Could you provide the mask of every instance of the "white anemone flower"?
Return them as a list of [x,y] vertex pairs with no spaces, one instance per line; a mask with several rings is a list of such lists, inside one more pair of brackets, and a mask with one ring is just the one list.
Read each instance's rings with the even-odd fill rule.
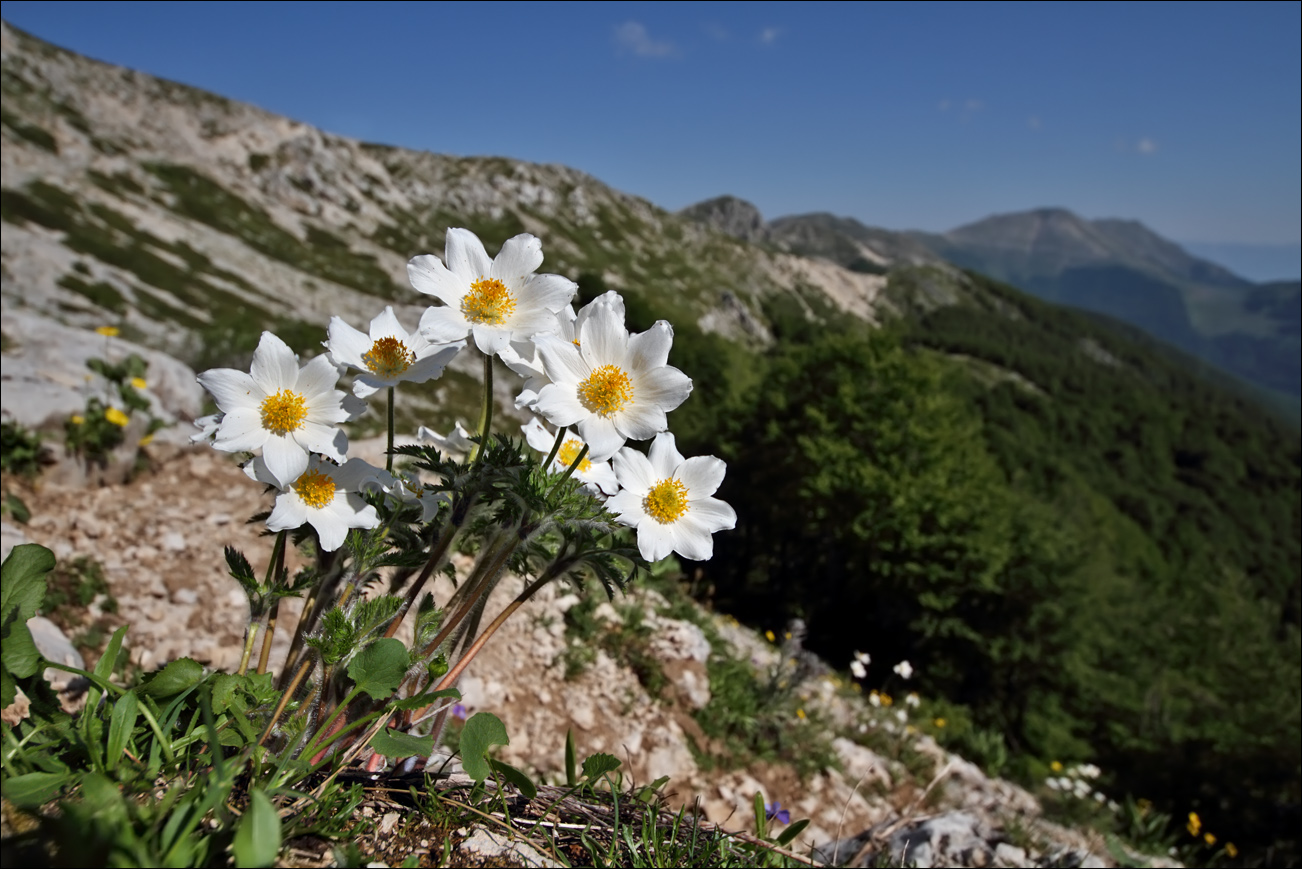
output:
[[679,406],[691,394],[692,381],[676,368],[666,365],[674,331],[666,321],[660,321],[645,332],[630,336],[625,328],[622,299],[612,291],[595,300],[577,315],[583,321],[579,345],[545,333],[535,338],[550,383],[540,390],[534,408],[555,426],[576,426],[581,437],[590,447],[593,460],[603,460],[615,454],[628,439],[646,440],[667,429],[667,412]]
[[708,560],[713,554],[713,532],[735,528],[736,516],[732,506],[712,496],[722,481],[726,471],[725,462],[713,456],[685,458],[677,451],[673,434],[665,432],[656,436],[650,445],[649,457],[627,447],[615,455],[613,463],[622,490],[607,501],[608,509],[618,514],[618,520],[637,529],[639,552],[647,561],[655,562],[674,552],[691,560]]
[[[541,388],[551,382],[548,378],[535,339],[522,342],[513,341],[499,353],[499,358],[515,373],[525,379],[525,384],[514,403],[518,409],[534,406]],[[548,332],[579,347],[577,315],[571,304],[567,305],[557,313],[555,327]]]
[[451,495],[445,491],[436,491],[422,483],[416,474],[410,471],[394,474],[386,470],[375,468],[373,480],[363,486],[364,490],[369,489],[382,491],[388,498],[389,505],[395,503],[408,506],[417,505],[421,508],[421,523],[427,523],[436,518],[442,505],[451,502]]
[[192,422],[193,426],[198,429],[197,433],[190,436],[189,441],[194,444],[209,443],[213,440],[222,420],[222,414],[218,413],[197,418]]
[[340,462],[347,449],[347,437],[335,426],[364,412],[364,404],[334,388],[340,373],[327,355],[319,355],[300,368],[295,353],[278,337],[265,331],[254,354],[250,373],[227,369],[213,369],[198,375],[198,381],[212,395],[223,415],[212,446],[227,453],[261,450],[267,467],[281,488],[298,479],[308,467],[308,452],[318,452]]
[[910,679],[914,671],[910,663],[906,660],[898,663],[893,669],[896,674],[906,680]]
[[867,667],[870,662],[870,655],[856,650],[850,665],[851,671],[855,678],[860,679],[866,678],[867,672]]
[[419,332],[409,333],[402,327],[390,305],[369,322],[369,335],[354,328],[338,316],[332,317],[328,330],[327,350],[336,363],[358,369],[359,373],[353,382],[353,393],[360,398],[366,398],[381,389],[394,386],[400,382],[424,383],[440,376],[449,362],[465,345],[464,341],[441,344],[433,344]]
[[[585,455],[574,472],[574,476],[584,483],[586,490],[595,495],[613,495],[619,491],[619,482],[609,461],[594,461]],[[564,473],[577,458],[584,445],[581,439],[571,434],[567,433],[548,470],[553,473]],[[527,443],[545,456],[550,453],[555,441],[555,434],[549,432],[536,418],[522,427]]]
[[556,313],[570,301],[577,289],[576,283],[555,274],[533,274],[543,262],[540,239],[525,233],[506,240],[496,258],[489,258],[480,239],[467,229],[449,228],[445,240],[446,265],[434,255],[420,255],[408,263],[408,275],[414,289],[442,300],[443,307],[430,307],[421,318],[420,331],[432,343],[450,343],[473,335],[476,346],[486,355],[496,355],[512,341],[527,341],[536,334],[554,328]]
[[377,484],[377,469],[360,459],[354,458],[339,466],[313,455],[304,472],[289,485],[280,485],[262,457],[256,458],[245,467],[245,472],[254,479],[281,489],[266,525],[272,531],[292,530],[308,523],[316,529],[321,548],[325,551],[334,551],[342,545],[350,528],[372,529],[379,526],[381,521],[374,507],[367,504],[358,493]]
[[466,430],[460,421],[456,421],[452,432],[445,436],[424,426],[418,427],[418,440],[432,444],[442,454],[446,457],[465,458],[475,445],[471,438],[471,433]]

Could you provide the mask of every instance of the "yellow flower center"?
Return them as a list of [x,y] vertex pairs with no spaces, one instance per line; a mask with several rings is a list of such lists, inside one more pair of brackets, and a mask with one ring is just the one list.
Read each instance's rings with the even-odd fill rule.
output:
[[416,359],[414,351],[407,348],[404,342],[395,337],[386,336],[375,341],[369,351],[362,356],[362,360],[370,371],[379,377],[390,378],[403,374]]
[[661,481],[651,488],[643,500],[643,508],[647,514],[662,524],[668,524],[676,521],[688,511],[688,493],[686,487],[678,480],[672,478]]
[[263,427],[275,434],[282,436],[300,428],[307,415],[307,411],[304,396],[290,390],[283,390],[267,397],[261,404],[261,415]]
[[515,298],[499,279],[482,278],[471,284],[470,290],[461,301],[460,311],[471,324],[499,325],[515,311]]
[[608,417],[633,403],[633,390],[630,378],[622,369],[614,365],[605,365],[596,369],[578,385],[578,398],[586,409],[603,417]]
[[336,488],[332,478],[316,469],[311,469],[299,477],[293,486],[294,490],[308,506],[319,509],[326,506],[334,499]]
[[[583,445],[578,439],[570,438],[565,441],[557,453],[557,461],[562,465],[567,468],[572,464],[582,449]],[[589,472],[592,463],[590,459],[585,456],[578,466],[578,470],[582,472]]]

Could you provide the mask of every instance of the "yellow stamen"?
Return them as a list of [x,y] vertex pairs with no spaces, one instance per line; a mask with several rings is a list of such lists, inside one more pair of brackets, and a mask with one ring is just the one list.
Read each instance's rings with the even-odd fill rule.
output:
[[[570,438],[565,441],[557,453],[557,461],[563,466],[567,468],[573,463],[583,446],[582,442],[575,438]],[[579,465],[577,470],[585,473],[589,471],[592,463],[590,459],[585,456]]]
[[500,280],[489,278],[483,278],[471,284],[470,292],[465,295],[461,302],[460,311],[471,324],[499,325],[515,311],[515,298]]
[[396,337],[383,337],[375,341],[369,351],[362,356],[362,360],[373,374],[387,379],[403,374],[416,359],[415,353]]
[[335,496],[336,488],[332,478],[316,469],[312,469],[300,476],[293,486],[294,490],[307,505],[314,508],[321,508],[331,503]]
[[261,415],[263,427],[273,433],[282,436],[300,428],[307,415],[307,411],[304,396],[290,390],[283,390],[268,396],[261,404]]
[[608,417],[622,410],[628,405],[633,403],[633,390],[630,377],[622,369],[614,365],[604,365],[591,373],[578,387],[578,398],[586,409],[603,417]]
[[676,521],[688,511],[688,493],[686,487],[678,480],[672,478],[661,481],[651,488],[643,500],[643,508],[647,514],[662,524],[668,524]]

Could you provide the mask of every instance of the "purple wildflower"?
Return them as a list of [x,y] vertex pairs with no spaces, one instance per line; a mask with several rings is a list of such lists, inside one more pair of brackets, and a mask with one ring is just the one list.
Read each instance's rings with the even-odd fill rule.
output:
[[453,706],[451,710],[452,716],[463,721],[468,717],[468,709],[462,704],[458,703]]
[[774,801],[772,804],[765,802],[765,812],[767,820],[775,820],[780,824],[790,824],[790,810],[782,809],[780,801]]

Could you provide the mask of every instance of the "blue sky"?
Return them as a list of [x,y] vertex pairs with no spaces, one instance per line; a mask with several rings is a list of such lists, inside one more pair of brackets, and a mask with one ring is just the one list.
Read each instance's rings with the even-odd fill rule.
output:
[[726,192],[754,201],[768,217],[822,210],[855,217],[870,225],[942,231],[993,213],[1062,205],[1086,217],[1131,217],[1180,242],[1218,244],[1223,262],[1245,249],[1293,266],[1255,277],[1297,276],[1302,227],[1302,3],[1031,4],[543,3],[42,3],[5,0],[2,14],[10,22],[63,47],[247,101],[344,135],[444,153],[499,156],[570,165],[671,210]]

